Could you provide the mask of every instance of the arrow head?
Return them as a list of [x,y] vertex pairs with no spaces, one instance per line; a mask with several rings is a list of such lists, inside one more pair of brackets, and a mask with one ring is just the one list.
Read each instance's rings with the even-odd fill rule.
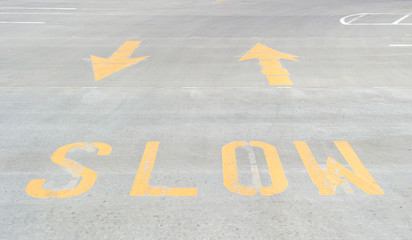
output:
[[295,61],[299,61],[296,56],[290,54],[286,54],[275,50],[264,45],[260,43],[258,43],[245,55],[238,61],[242,61],[250,59],[257,58],[261,60],[267,60],[282,59],[286,59]]
[[149,56],[130,59],[126,57],[112,57],[108,59],[98,57],[94,56],[91,56],[95,81],[98,81],[114,73],[132,65],[141,61],[149,57]]
[[141,61],[149,57],[149,56],[134,58],[131,59],[129,58],[138,46],[140,45],[141,41],[126,41],[114,52],[110,58],[100,58],[102,57],[91,56],[95,80],[98,81],[105,77],[106,77],[114,73]]
[[91,60],[92,60],[92,64],[132,64],[137,63],[145,59],[151,57],[149,56],[134,58],[130,59],[126,57],[117,57],[103,58],[95,56],[90,56]]

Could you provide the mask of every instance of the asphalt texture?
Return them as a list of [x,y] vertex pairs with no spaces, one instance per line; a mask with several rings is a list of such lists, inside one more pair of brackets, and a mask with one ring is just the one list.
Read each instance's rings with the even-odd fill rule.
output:
[[[383,13],[399,13],[399,17],[412,12],[412,2],[399,0],[315,0],[309,1],[287,0],[215,0],[88,1],[16,1],[0,1],[0,239],[411,239],[412,230],[412,25],[373,25],[394,20]],[[222,146],[235,141],[261,141],[276,147],[288,184],[287,190],[269,196],[236,194],[225,187],[222,163]],[[313,182],[295,146],[295,141],[305,141],[321,167],[326,170],[326,159],[331,157],[352,171],[351,167],[335,146],[334,141],[347,141],[383,192],[384,196],[368,194],[349,181],[354,193],[348,193],[339,185],[335,195],[321,195]],[[50,160],[53,153],[62,146],[79,142],[101,142],[112,146],[112,154],[104,156],[78,149],[68,152],[67,157],[97,173],[98,179],[87,192],[68,198],[35,198],[25,191],[32,179],[45,179],[44,189],[60,190],[74,188],[82,179]],[[150,178],[150,186],[177,188],[197,188],[197,196],[129,196],[147,143],[154,141],[161,142]],[[288,71],[293,85],[283,86],[269,85],[258,59],[237,61],[258,43],[287,54],[298,56],[299,61],[280,60],[282,67]],[[242,147],[236,150],[239,181],[244,186],[256,186],[256,167],[262,187],[272,185],[263,149]],[[108,59],[125,41],[142,41],[130,58],[151,57],[95,82],[91,55]],[[355,21],[364,25],[346,25],[339,22],[342,17],[360,13],[382,13]],[[412,23],[412,16],[404,22]]]

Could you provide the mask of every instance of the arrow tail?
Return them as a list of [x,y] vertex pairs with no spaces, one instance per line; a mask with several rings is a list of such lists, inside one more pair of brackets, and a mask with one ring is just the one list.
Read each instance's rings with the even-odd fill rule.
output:
[[141,41],[127,41],[119,47],[112,55],[111,57],[130,57],[137,47],[140,45]]
[[273,60],[260,60],[263,70],[262,69],[262,74],[266,76],[268,80],[270,85],[293,85],[293,84],[289,77],[289,72],[281,66],[280,62],[276,59],[271,59]]

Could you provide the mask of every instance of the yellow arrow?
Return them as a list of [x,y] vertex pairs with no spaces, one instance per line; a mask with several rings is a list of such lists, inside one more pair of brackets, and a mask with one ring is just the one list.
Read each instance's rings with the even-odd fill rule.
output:
[[102,58],[94,56],[91,56],[95,80],[98,81],[114,73],[141,61],[149,57],[150,56],[129,59],[129,58],[134,51],[139,45],[142,41],[127,41],[122,45],[108,58]]
[[296,61],[298,61],[297,56],[280,52],[266,46],[262,44],[258,43],[245,55],[238,61],[248,60],[254,58],[258,58],[262,67],[263,67],[262,73],[266,76],[271,86],[272,85],[293,85],[293,84],[289,77],[289,72],[280,65],[279,59],[286,59]]

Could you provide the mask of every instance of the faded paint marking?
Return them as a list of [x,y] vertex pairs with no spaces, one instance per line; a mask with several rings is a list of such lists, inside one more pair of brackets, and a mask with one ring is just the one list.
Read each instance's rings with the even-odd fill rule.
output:
[[71,189],[58,191],[56,190],[47,190],[43,189],[43,184],[47,181],[44,179],[37,179],[30,181],[26,188],[27,194],[33,197],[40,198],[49,198],[53,196],[57,198],[66,198],[76,196],[81,194],[91,189],[95,182],[97,178],[97,173],[90,169],[89,169],[78,163],[65,157],[68,152],[73,149],[78,148],[90,151],[94,149],[98,149],[98,155],[110,155],[112,149],[110,145],[103,143],[96,143],[96,142],[89,145],[86,143],[75,143],[66,145],[57,149],[51,158],[53,162],[65,168],[72,173],[72,177],[74,178],[71,183],[73,183],[81,177],[80,183],[75,187]]
[[[256,195],[256,189],[253,187],[246,187],[240,184],[238,178],[238,174],[236,160],[236,156],[235,149],[239,147],[247,145],[247,142],[243,141],[239,141],[235,142],[229,143],[222,147],[222,162],[224,182],[225,187],[231,191],[238,194],[245,195]],[[269,170],[272,182],[272,185],[267,187],[260,187],[260,195],[273,195],[284,191],[287,187],[288,183],[281,163],[275,147],[266,143],[256,141],[252,141],[248,143],[252,147],[259,147],[263,149],[265,155]]]
[[253,148],[250,146],[249,145],[245,146],[245,148],[248,153],[248,156],[250,164],[252,174],[253,182],[254,186],[259,189],[262,187],[259,171],[257,164],[256,157]]
[[351,171],[340,164],[335,160],[329,157],[327,161],[327,166],[326,170],[322,170],[315,159],[306,143],[302,141],[293,142],[313,182],[318,187],[320,195],[335,195],[337,186],[344,186],[345,193],[353,193],[353,190],[350,186],[347,181],[348,180],[368,194],[375,195],[383,195],[384,193],[369,173],[351,147],[348,142],[340,141],[335,141],[334,143],[353,170],[354,172]]

